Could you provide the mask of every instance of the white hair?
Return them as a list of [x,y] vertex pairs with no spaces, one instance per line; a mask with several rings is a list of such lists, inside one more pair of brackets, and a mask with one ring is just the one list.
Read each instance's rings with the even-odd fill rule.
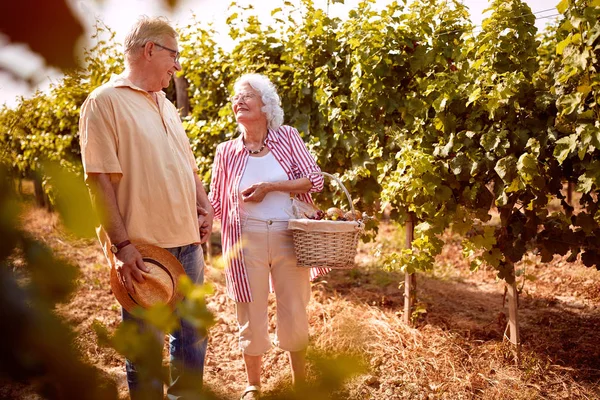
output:
[[280,104],[280,99],[275,86],[267,77],[261,74],[252,73],[243,75],[234,83],[234,91],[238,92],[243,84],[248,84],[261,95],[261,98],[264,105],[261,110],[266,116],[268,124],[268,128],[273,129],[278,129],[283,124],[284,114]]

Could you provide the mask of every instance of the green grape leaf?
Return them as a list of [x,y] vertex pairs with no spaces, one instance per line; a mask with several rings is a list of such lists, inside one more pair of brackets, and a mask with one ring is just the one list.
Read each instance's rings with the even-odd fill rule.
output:
[[561,165],[569,155],[577,149],[578,141],[577,142],[578,136],[575,134],[569,136],[561,138],[556,143],[553,155],[557,160]]

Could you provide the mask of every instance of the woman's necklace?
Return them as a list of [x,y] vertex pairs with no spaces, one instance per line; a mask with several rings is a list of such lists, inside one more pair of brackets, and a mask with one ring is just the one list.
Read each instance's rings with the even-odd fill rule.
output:
[[250,150],[246,145],[244,140],[242,140],[244,148],[247,150],[250,155],[258,154],[263,151],[266,145],[265,141],[263,140],[261,147],[257,150]]

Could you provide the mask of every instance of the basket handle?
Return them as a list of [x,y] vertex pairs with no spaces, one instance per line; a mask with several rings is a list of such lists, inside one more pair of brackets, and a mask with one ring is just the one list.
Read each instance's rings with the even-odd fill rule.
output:
[[349,193],[339,178],[331,174],[324,172],[320,171],[322,172],[313,172],[308,175],[321,175],[326,176],[334,180],[343,190],[346,196],[351,208],[353,216],[355,214],[355,210],[351,197]]

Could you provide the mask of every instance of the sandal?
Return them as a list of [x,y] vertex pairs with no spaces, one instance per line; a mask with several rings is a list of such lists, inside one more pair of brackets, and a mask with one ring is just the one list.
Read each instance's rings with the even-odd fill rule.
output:
[[255,400],[260,399],[260,386],[255,385],[251,385],[247,387],[246,388],[242,394],[240,399],[243,400]]

